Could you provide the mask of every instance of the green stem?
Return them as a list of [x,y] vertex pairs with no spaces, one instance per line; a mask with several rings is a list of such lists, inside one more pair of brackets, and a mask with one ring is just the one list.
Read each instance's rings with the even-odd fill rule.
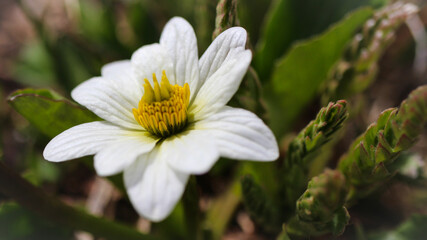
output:
[[130,227],[101,218],[90,215],[81,210],[68,206],[55,198],[47,195],[7,167],[0,161],[0,193],[7,195],[13,199],[21,205],[29,210],[58,224],[64,225],[76,230],[81,230],[89,232],[98,237],[113,240],[117,239],[136,240],[159,239],[152,236],[143,234]]
[[196,240],[201,239],[200,220],[199,200],[199,196],[197,186],[197,182],[195,176],[191,176],[186,189],[184,193],[183,200],[183,205],[185,222],[187,229],[187,233],[188,239]]

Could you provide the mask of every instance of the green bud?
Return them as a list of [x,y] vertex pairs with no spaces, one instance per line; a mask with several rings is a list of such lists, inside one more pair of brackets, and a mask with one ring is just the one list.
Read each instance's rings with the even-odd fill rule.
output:
[[291,234],[303,236],[317,236],[329,233],[336,235],[340,234],[344,231],[345,227],[348,223],[350,217],[344,205],[346,200],[348,189],[344,175],[339,170],[333,170],[327,169],[321,174],[313,178],[309,183],[307,189],[297,202],[296,211],[296,217],[291,218],[286,227],[287,232]]
[[315,119],[308,124],[289,145],[287,152],[287,156],[284,162],[281,174],[283,177],[281,184],[282,194],[281,192],[283,208],[289,213],[293,213],[295,206],[295,201],[299,198],[306,188],[307,184],[309,180],[308,175],[310,164],[317,151],[326,143],[330,140],[333,135],[341,128],[348,115],[347,110],[347,101],[341,100],[334,103],[330,103],[325,107],[320,110]]
[[297,202],[297,214],[300,220],[308,222],[321,222],[325,223],[331,221],[335,212],[343,207],[347,193],[347,188],[345,178],[341,172],[334,170],[326,169],[325,172],[313,178],[309,183],[307,189]]
[[307,161],[303,159],[307,156],[308,153],[317,150],[321,146],[326,143],[335,132],[341,128],[343,123],[348,116],[347,109],[347,102],[343,100],[340,100],[335,103],[330,102],[327,107],[322,108],[317,115],[315,120],[311,121],[298,135],[290,144],[288,150],[288,155],[285,163],[288,166],[296,162],[305,165]]
[[390,167],[402,151],[411,147],[417,140],[418,136],[427,120],[427,85],[418,88],[412,92],[406,100],[402,102],[399,109],[388,109],[381,113],[376,123],[371,124],[368,128],[352,145],[349,152],[341,158],[339,165],[339,169],[344,173],[353,188],[349,197],[350,201],[364,196],[376,189],[385,181],[394,175],[395,171]]
[[378,70],[378,62],[384,52],[394,39],[395,32],[400,25],[404,23],[407,19],[418,11],[418,8],[413,4],[397,2],[393,4],[389,5],[378,11],[374,15],[371,19],[367,20],[360,32],[358,32],[350,43],[343,57],[332,71],[329,86],[326,87],[326,94],[322,97],[323,101],[327,101],[341,98],[345,98],[355,93],[361,92],[367,88],[376,77]]

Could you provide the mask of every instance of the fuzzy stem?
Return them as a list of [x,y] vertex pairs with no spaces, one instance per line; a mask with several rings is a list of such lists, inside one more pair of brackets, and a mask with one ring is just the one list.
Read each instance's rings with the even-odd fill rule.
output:
[[81,210],[68,206],[55,198],[44,193],[39,189],[32,185],[17,174],[5,166],[4,163],[0,162],[0,192],[10,197],[21,205],[29,210],[58,224],[64,225],[76,230],[81,230],[89,232],[96,236],[111,240],[118,239],[136,240],[159,239],[152,236],[145,235],[127,226],[101,218],[90,215]]
[[306,188],[309,178],[309,166],[321,147],[331,139],[334,134],[341,128],[348,115],[347,110],[347,103],[343,99],[334,103],[330,103],[325,107],[321,109],[315,119],[309,123],[289,145],[286,158],[281,171],[283,178],[281,182],[281,186],[284,206],[285,219],[292,215],[295,207],[295,201],[299,198]]
[[233,26],[238,25],[237,12],[237,0],[220,0],[217,5],[216,12],[215,29],[212,36],[212,39],[215,39],[220,33]]
[[347,154],[343,155],[338,166],[339,170],[343,172],[351,186],[350,192],[347,198],[347,205],[352,205],[355,200],[366,196],[376,190],[397,172],[391,167],[401,152],[410,148],[417,140],[427,120],[427,85],[424,85],[411,92],[408,98],[401,103],[399,109],[394,108],[383,111],[376,122],[370,125],[366,131],[353,142]]

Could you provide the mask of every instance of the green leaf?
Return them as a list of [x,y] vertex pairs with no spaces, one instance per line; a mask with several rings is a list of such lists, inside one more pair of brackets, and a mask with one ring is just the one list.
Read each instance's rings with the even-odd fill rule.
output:
[[257,48],[257,53],[254,58],[254,62],[256,69],[262,78],[267,78],[275,60],[284,53],[294,39],[292,33],[295,27],[292,20],[294,19],[294,14],[292,7],[292,0],[275,0],[272,4],[267,16],[266,26]]
[[[254,65],[261,78],[267,80],[269,77],[276,60],[285,53],[294,42],[321,33],[333,23],[338,21],[342,18],[349,12],[361,6],[369,6],[378,7],[385,4],[388,0],[330,0],[326,1],[312,0],[274,0],[266,16],[266,22],[256,49],[256,53],[254,57]],[[254,11],[254,15],[259,13]]]
[[[45,89],[22,89],[11,94],[8,99],[9,104],[19,113],[31,123],[39,130],[48,137],[52,138],[64,131],[76,125],[88,122],[103,120],[88,110],[71,102],[53,91]],[[123,192],[125,192],[124,189],[121,174],[108,177],[108,178],[115,186]],[[89,161],[89,158],[82,158],[84,163],[91,167],[93,166],[92,161]],[[36,173],[29,173],[29,178],[35,178],[30,175]],[[51,176],[53,179],[55,176]]]
[[296,44],[291,49],[278,63],[274,69],[269,87],[267,88],[268,94],[265,94],[269,103],[271,118],[271,125],[276,134],[280,136],[290,128],[298,115],[308,103],[312,100],[320,86],[327,78],[329,71],[340,58],[348,42],[352,37],[355,32],[373,13],[372,9],[368,8],[364,8],[354,12],[319,36],[313,38]]
[[337,211],[334,216],[331,222],[330,221],[330,226],[329,226],[333,235],[338,236],[336,235],[340,235],[344,232],[345,228],[349,221],[350,217],[350,216],[346,208],[344,207],[343,207]]
[[9,104],[19,113],[43,133],[49,137],[53,137],[69,128],[82,123],[99,120],[101,119],[88,110],[81,107],[62,97],[53,91],[45,89],[36,90],[32,89],[25,89],[23,90],[19,90],[11,94],[11,95],[8,99]]
[[376,233],[372,234],[368,236],[368,240],[418,240],[425,239],[425,228],[427,225],[427,215],[417,215],[412,216],[406,221],[400,225],[397,229],[388,232]]

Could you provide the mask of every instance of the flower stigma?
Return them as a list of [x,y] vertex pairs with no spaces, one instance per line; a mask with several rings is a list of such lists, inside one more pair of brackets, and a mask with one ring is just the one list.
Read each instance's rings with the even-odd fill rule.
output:
[[161,81],[160,85],[154,72],[153,75],[154,89],[145,77],[143,86],[144,88],[144,93],[137,107],[132,109],[136,121],[150,133],[159,137],[164,138],[180,131],[186,126],[187,120],[187,108],[189,103],[190,93],[190,89],[188,83],[185,83],[183,87],[177,84],[171,85],[163,69]]

